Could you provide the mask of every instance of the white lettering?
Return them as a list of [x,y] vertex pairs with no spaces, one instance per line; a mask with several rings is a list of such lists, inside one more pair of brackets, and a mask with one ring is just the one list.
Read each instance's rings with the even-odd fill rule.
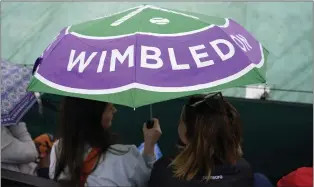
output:
[[208,55],[205,51],[205,53],[199,53],[199,55],[196,51],[198,50],[205,49],[205,46],[203,45],[199,45],[195,46],[189,47],[189,49],[196,64],[198,68],[206,67],[214,64],[214,61],[212,60],[207,61],[203,62],[200,61],[201,58],[208,57]]
[[252,48],[252,47],[248,42],[246,38],[240,34],[238,34],[237,37],[241,40],[248,50],[249,52]]
[[[161,58],[160,57],[161,53],[160,49],[159,49],[156,47],[145,46],[141,46],[141,67],[146,68],[154,69],[158,69],[162,67],[163,66],[163,62]],[[157,63],[152,64],[147,63],[148,58],[149,59],[157,61],[155,62]],[[152,51],[155,53],[149,56],[148,51]]]
[[223,176],[222,175],[218,175],[216,176],[203,176],[203,179],[206,180],[210,179],[215,180],[223,179]]
[[103,68],[106,56],[107,52],[108,51],[103,51],[100,58],[99,63],[97,70],[97,73],[101,73],[103,70]]
[[212,179],[216,180],[215,179],[217,180],[218,179],[223,179],[223,176],[221,175],[217,175],[219,176],[212,176]]
[[75,60],[74,59],[75,53],[76,51],[72,49],[70,54],[69,61],[67,68],[67,71],[72,71],[73,68],[78,62],[79,64],[78,72],[81,73],[83,72],[85,68],[89,65],[91,61],[97,54],[97,52],[93,52],[88,58],[85,62],[85,56],[86,52],[85,51],[81,52]]
[[188,64],[177,64],[176,58],[175,56],[174,49],[172,48],[168,48],[169,56],[171,64],[173,70],[183,70],[190,69],[190,65]]
[[[221,59],[223,61],[227,60],[234,56],[235,52],[235,49],[233,45],[229,41],[222,39],[218,39],[216,40],[215,40],[211,42],[210,43],[210,44],[214,49]],[[218,46],[218,44],[222,44],[226,45],[229,49],[229,52],[227,54],[223,54],[223,53]]]
[[116,60],[120,61],[121,65],[122,64],[124,60],[125,61],[128,56],[128,59],[129,63],[128,67],[133,67],[134,65],[134,45],[132,45],[128,47],[123,55],[116,49],[112,50],[112,52],[110,64],[110,72],[111,72],[115,71],[116,61]]
[[252,48],[249,44],[247,40],[242,35],[238,34],[236,36],[232,35],[230,35],[230,36],[239,47],[245,52],[250,51]]

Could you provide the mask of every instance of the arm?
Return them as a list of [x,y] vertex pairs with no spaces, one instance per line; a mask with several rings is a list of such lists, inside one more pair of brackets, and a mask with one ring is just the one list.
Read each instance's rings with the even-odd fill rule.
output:
[[25,164],[36,161],[38,154],[35,145],[30,136],[26,128],[26,124],[24,123],[20,123],[19,125],[8,127],[10,128],[4,128],[0,131],[2,131],[1,138],[2,142],[1,157],[1,162],[12,164]]
[[142,156],[148,168],[152,169],[154,164],[156,160],[156,156],[154,152],[154,146],[148,146],[144,145],[144,150],[142,154]]

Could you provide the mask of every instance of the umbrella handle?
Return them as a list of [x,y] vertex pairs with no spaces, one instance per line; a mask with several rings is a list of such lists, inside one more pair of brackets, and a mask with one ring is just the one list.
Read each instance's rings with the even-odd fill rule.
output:
[[153,114],[152,103],[150,106],[150,120],[147,120],[146,123],[146,128],[149,129],[153,128],[154,124],[154,121],[152,115],[153,117],[152,112]]
[[154,120],[150,119],[151,120],[147,120],[146,123],[146,128],[149,129],[153,128],[154,124]]

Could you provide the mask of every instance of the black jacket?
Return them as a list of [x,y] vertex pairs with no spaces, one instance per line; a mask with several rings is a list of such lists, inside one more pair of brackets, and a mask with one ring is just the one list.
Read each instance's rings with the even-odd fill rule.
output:
[[239,160],[234,166],[229,165],[225,165],[215,166],[215,168],[212,172],[212,176],[217,179],[210,179],[209,182],[202,181],[202,177],[196,177],[191,181],[184,181],[173,177],[172,168],[168,167],[171,162],[170,158],[162,158],[157,161],[154,165],[151,175],[151,177],[148,183],[148,187],[253,187],[253,174],[250,166],[248,162],[243,159]]

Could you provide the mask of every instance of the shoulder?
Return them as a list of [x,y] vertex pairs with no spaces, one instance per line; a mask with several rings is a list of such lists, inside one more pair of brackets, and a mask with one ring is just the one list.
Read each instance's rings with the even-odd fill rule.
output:
[[236,167],[238,171],[233,177],[234,178],[236,178],[236,180],[233,180],[238,184],[243,184],[242,186],[246,186],[244,184],[252,184],[253,180],[253,172],[251,166],[248,161],[247,161],[243,158],[242,158],[236,163]]
[[171,163],[171,158],[167,157],[162,157],[156,161],[154,165],[155,168],[155,166],[158,167],[168,167]]
[[109,157],[114,157],[119,160],[123,161],[124,160],[128,161],[133,160],[139,157],[140,155],[140,154],[136,146],[134,145],[129,145],[115,144],[111,146],[110,147],[106,154]]
[[251,170],[251,166],[248,161],[247,161],[243,158],[241,158],[236,164],[237,168],[239,168],[241,170]]
[[172,171],[172,168],[170,167],[171,161],[172,160],[168,157],[162,157],[156,161],[153,166],[152,173],[152,175],[156,175],[160,176],[163,175],[163,176],[167,175],[171,175]]

